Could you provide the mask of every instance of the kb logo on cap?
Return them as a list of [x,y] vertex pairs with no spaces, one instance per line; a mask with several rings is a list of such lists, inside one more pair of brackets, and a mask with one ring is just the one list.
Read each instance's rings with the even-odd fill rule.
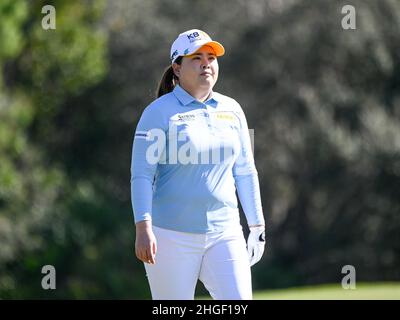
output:
[[199,39],[195,39],[201,35],[197,32],[193,32],[192,34],[187,35],[187,36],[190,41],[190,43],[195,41]]

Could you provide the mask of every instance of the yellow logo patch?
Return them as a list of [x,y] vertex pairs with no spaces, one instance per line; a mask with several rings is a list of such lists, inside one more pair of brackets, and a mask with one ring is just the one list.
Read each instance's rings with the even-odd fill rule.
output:
[[230,121],[234,120],[234,116],[227,112],[218,112],[216,113],[216,117],[217,119],[226,120],[230,120]]

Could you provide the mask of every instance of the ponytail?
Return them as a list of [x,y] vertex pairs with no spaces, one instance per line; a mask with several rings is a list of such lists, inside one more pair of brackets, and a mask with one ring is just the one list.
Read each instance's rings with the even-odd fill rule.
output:
[[[170,92],[172,92],[176,85],[179,81],[178,77],[175,75],[171,64],[170,66],[165,69],[162,77],[158,85],[157,91],[156,94],[156,98],[158,98]],[[181,56],[176,59],[174,63],[176,63],[180,65],[182,61],[182,57]]]

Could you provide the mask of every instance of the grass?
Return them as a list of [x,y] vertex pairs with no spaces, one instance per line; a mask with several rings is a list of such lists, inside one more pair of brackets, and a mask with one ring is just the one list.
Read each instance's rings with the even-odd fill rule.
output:
[[[253,295],[254,300],[400,300],[400,282],[379,282],[377,283],[357,283],[356,289],[343,289],[340,284],[331,284],[303,287],[273,290],[255,291]],[[200,297],[196,297],[196,299],[210,299],[210,297],[202,296]]]

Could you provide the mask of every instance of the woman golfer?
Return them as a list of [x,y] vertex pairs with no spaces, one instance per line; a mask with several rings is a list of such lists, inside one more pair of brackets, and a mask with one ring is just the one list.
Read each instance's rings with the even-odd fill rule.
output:
[[[137,126],[133,144],[131,174],[131,184],[132,202],[136,227],[136,239],[135,248],[136,256],[144,263],[153,299],[193,299],[198,278],[203,283],[214,299],[252,299],[251,272],[250,267],[259,261],[264,251],[264,220],[261,203],[258,178],[254,162],[246,119],[241,107],[235,100],[212,90],[218,78],[218,57],[224,54],[224,47],[201,30],[193,29],[180,34],[172,45],[170,53],[171,64],[166,70],[159,85],[157,98],[144,111]],[[250,230],[247,247],[240,222],[236,189]]]

